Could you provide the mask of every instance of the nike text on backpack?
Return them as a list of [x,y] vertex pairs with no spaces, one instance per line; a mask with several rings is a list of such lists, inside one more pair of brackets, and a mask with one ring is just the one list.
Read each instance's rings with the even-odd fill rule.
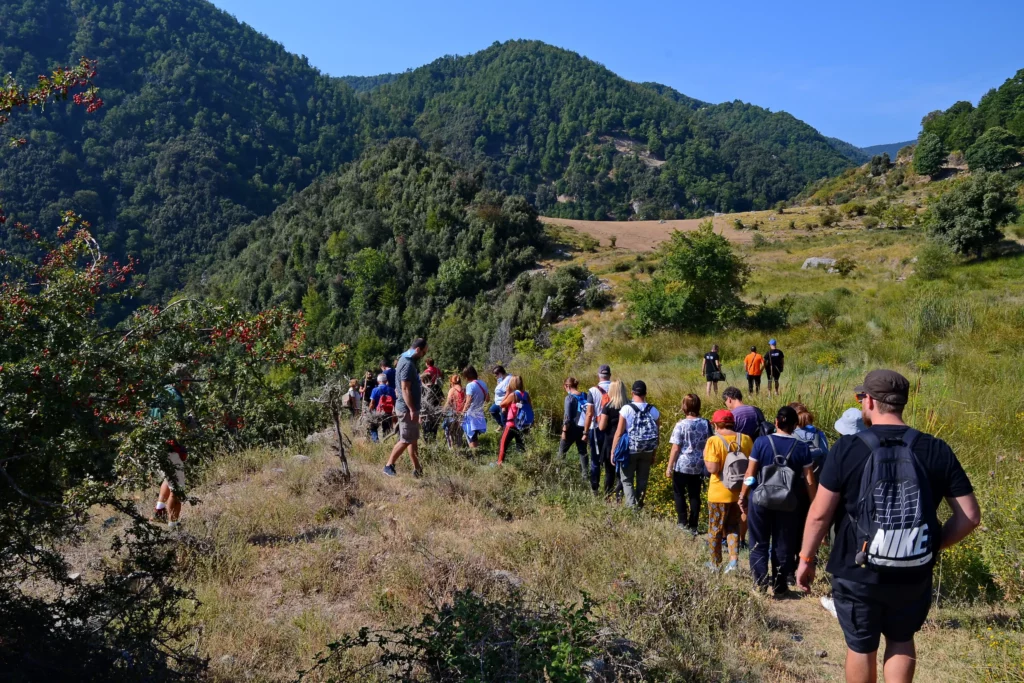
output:
[[534,413],[528,392],[516,392],[517,398],[521,399],[517,403],[517,410],[515,418],[515,428],[521,430],[532,427],[534,423]]
[[755,505],[768,510],[789,512],[794,510],[798,507],[799,501],[796,488],[797,484],[797,473],[789,464],[789,460],[799,440],[793,439],[789,450],[785,456],[780,456],[776,448],[774,439],[767,437],[772,449],[773,457],[773,462],[763,467],[761,471],[761,481],[753,492],[751,500]]
[[861,479],[855,529],[859,551],[855,559],[856,564],[888,573],[928,566],[935,558],[941,533],[928,477],[912,449],[920,433],[909,428],[901,440],[887,440],[883,443],[871,430],[856,434],[868,447],[870,451]]
[[391,415],[394,410],[394,399],[388,394],[384,394],[379,399],[376,412]]
[[657,423],[650,415],[651,404],[647,404],[642,408],[631,402],[632,409],[636,412],[632,425],[627,433],[630,454],[654,452],[659,444],[659,435]]
[[741,448],[742,435],[737,433],[734,442],[730,443],[724,436],[718,434],[718,437],[726,447],[727,455],[722,470],[720,479],[725,487],[730,490],[739,491],[746,475],[749,459],[743,452]]

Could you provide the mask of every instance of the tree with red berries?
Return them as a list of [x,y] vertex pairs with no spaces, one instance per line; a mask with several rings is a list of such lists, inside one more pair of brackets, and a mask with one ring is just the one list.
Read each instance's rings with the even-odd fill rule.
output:
[[[335,367],[344,349],[323,353],[306,349],[303,315],[276,309],[252,315],[233,304],[216,305],[184,298],[162,307],[143,307],[114,329],[102,326],[100,313],[139,292],[131,280],[135,262],[112,262],[102,254],[85,221],[67,211],[51,243],[30,226],[10,225],[27,243],[19,255],[0,250],[0,669],[24,680],[175,680],[200,672],[205,662],[185,652],[180,611],[188,596],[173,581],[174,544],[163,530],[148,523],[133,494],[174,473],[167,454],[172,441],[188,449],[190,473],[216,453],[248,444],[283,440],[293,431],[310,430],[321,416],[295,397]],[[16,110],[69,98],[90,110],[103,105],[92,83],[94,65],[84,59],[78,67],[58,70],[27,92],[7,78],[0,93],[0,125]],[[82,568],[67,559],[95,515],[107,517],[109,549],[99,562]],[[188,382],[189,426],[174,414],[155,416],[150,409],[164,386],[183,374]]]

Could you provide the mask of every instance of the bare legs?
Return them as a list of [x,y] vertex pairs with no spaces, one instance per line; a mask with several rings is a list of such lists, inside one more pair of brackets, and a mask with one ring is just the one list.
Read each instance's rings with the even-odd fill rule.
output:
[[[883,676],[886,683],[912,683],[916,667],[916,650],[913,640],[905,642],[891,642],[887,640],[883,660]],[[847,683],[877,683],[877,651],[866,654],[856,653],[848,649],[845,669]]]

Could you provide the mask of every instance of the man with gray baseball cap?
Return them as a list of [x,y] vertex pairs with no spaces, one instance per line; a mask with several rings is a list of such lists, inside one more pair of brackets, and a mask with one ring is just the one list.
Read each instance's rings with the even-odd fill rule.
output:
[[[903,375],[890,370],[873,370],[855,390],[857,399],[861,404],[864,432],[839,438],[824,461],[818,489],[807,518],[797,573],[798,586],[808,592],[814,579],[817,551],[834,518],[838,526],[826,569],[832,576],[834,606],[848,647],[845,665],[847,683],[874,683],[877,679],[877,652],[882,634],[885,638],[884,681],[910,683],[917,664],[914,636],[924,623],[931,605],[932,571],[940,550],[960,542],[980,524],[981,512],[968,477],[950,447],[939,438],[913,430],[903,420],[904,408],[909,401],[910,383]],[[876,513],[860,516],[878,496],[888,496],[895,490],[898,496],[899,516],[883,518]],[[890,550],[911,548],[914,540],[937,551],[920,556],[920,560],[868,559],[869,555],[888,557]],[[897,533],[881,533],[863,541],[864,523],[892,527]],[[945,498],[953,514],[940,527],[936,509]],[[908,530],[902,522],[909,517],[924,524]],[[935,540],[930,530],[941,531]],[[908,557],[894,552],[891,557]],[[899,534],[900,542],[890,541]]]

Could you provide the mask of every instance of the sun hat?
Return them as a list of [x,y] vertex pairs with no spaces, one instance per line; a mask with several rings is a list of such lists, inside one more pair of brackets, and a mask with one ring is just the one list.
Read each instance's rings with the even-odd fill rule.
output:
[[862,416],[861,410],[854,408],[848,408],[835,423],[834,427],[837,432],[842,435],[854,435],[866,429]]

